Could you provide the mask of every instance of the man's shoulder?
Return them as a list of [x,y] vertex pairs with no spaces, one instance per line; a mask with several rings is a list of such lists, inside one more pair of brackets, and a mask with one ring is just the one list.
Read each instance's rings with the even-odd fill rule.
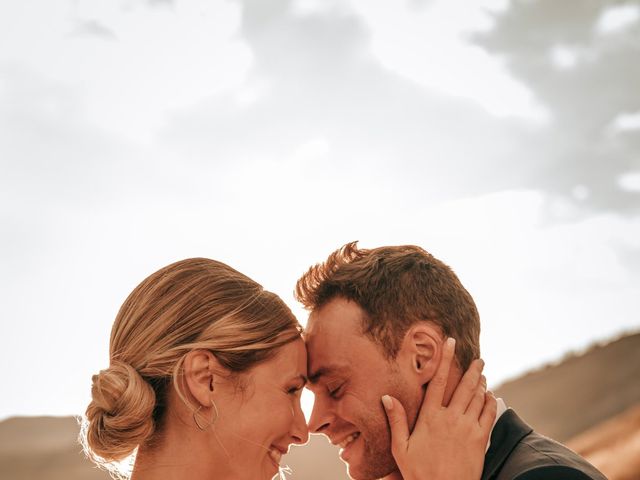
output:
[[604,476],[585,459],[561,444],[536,432],[521,419],[517,415],[513,410],[509,409],[501,415],[492,432],[490,445],[486,455],[482,480],[529,480],[548,479],[571,480],[607,480]]
[[539,480],[552,478],[566,480],[607,480],[602,474],[583,458],[563,445],[534,431],[530,433],[520,440],[506,460],[497,478],[499,480],[507,479],[512,480]]

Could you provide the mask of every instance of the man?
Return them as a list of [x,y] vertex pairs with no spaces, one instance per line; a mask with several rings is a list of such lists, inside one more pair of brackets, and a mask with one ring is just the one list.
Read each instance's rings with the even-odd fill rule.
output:
[[[446,338],[451,336],[456,341],[455,361],[449,372],[443,402],[446,407],[464,372],[479,355],[479,316],[473,300],[450,268],[419,247],[413,246],[382,247],[370,250],[359,249],[355,241],[332,253],[324,263],[312,267],[296,284],[296,297],[310,312],[305,338],[309,355],[308,368],[310,387],[315,394],[315,404],[309,424],[311,433],[323,433],[342,449],[340,455],[347,465],[350,477],[357,480],[402,479],[391,451],[391,435],[380,397],[389,394],[403,405],[411,428],[414,424],[424,396],[425,388],[437,371]],[[604,476],[582,458],[561,445],[536,433],[499,399],[498,417],[492,431],[482,473],[482,480],[588,479],[605,480]]]

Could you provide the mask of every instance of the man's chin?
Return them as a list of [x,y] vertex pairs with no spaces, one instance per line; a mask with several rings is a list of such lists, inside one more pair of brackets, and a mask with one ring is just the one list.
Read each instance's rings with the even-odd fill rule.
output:
[[347,464],[347,471],[348,475],[351,480],[377,480],[377,477],[371,476],[371,472],[365,472],[360,468]]
[[393,457],[385,458],[391,454],[371,455],[353,455],[343,459],[347,466],[348,476],[353,480],[376,480],[384,477],[397,470],[397,466],[393,460]]
[[388,469],[375,471],[366,468],[364,469],[349,465],[347,465],[347,471],[348,475],[351,480],[377,480],[385,477],[398,470],[394,468]]

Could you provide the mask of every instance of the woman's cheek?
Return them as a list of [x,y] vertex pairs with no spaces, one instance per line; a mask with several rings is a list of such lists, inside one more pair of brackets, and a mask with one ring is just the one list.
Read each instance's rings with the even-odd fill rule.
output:
[[270,402],[265,402],[260,410],[261,417],[260,422],[264,427],[265,432],[270,437],[279,437],[285,434],[289,431],[293,417],[293,404],[287,399],[278,398],[280,399],[274,399]]
[[284,435],[291,431],[293,424],[295,416],[295,403],[289,402],[283,403],[278,410],[277,417],[276,421],[276,415],[274,415],[274,423],[277,422],[277,426],[279,435]]

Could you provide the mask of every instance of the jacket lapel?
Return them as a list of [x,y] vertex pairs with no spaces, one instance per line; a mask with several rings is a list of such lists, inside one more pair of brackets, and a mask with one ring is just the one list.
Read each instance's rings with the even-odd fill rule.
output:
[[516,446],[519,441],[534,430],[518,417],[512,409],[508,409],[501,415],[492,432],[491,437],[490,446],[485,456],[484,466],[481,480],[488,480],[494,477],[504,463],[506,459]]

